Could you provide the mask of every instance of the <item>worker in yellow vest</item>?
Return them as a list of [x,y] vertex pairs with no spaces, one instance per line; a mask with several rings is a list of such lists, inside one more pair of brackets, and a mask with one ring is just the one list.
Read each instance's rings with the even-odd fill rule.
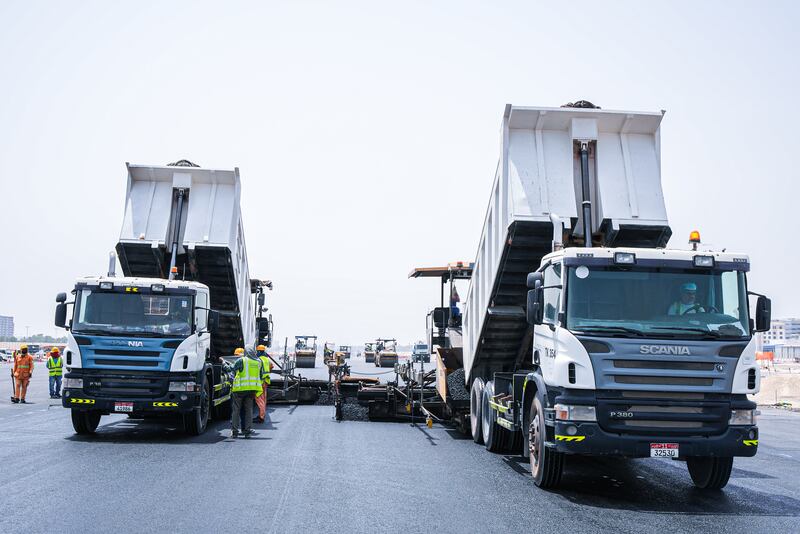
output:
[[243,348],[236,348],[235,355],[239,356],[232,368],[234,375],[232,390],[232,407],[231,422],[232,428],[231,437],[237,438],[239,434],[240,412],[244,407],[243,433],[245,438],[249,438],[254,433],[251,427],[253,416],[253,402],[257,394],[262,391],[262,383],[264,379],[264,369],[261,360],[252,352],[247,354]]
[[266,415],[267,393],[267,389],[270,382],[271,362],[264,345],[257,345],[257,355],[262,364],[264,371],[264,377],[262,383],[262,389],[260,394],[256,396],[256,403],[258,407],[258,417],[257,421],[262,424],[265,420]]
[[63,360],[57,347],[53,347],[50,352],[46,365],[49,373],[49,380],[50,398],[53,399],[61,398],[60,392],[61,388],[62,378]]

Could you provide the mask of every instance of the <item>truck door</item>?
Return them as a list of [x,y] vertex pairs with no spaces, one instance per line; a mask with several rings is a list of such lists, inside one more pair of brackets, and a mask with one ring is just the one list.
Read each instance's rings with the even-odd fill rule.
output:
[[211,335],[207,332],[209,300],[207,292],[198,291],[195,301],[195,321],[197,336],[197,353],[200,359],[200,365],[209,358],[210,352]]
[[561,309],[561,262],[547,264],[542,271],[544,276],[542,295],[543,308],[542,319],[542,324],[534,326],[534,337],[533,342],[534,356],[535,360],[538,354],[538,360],[545,382],[549,381],[553,374],[555,362],[558,331],[559,313]]

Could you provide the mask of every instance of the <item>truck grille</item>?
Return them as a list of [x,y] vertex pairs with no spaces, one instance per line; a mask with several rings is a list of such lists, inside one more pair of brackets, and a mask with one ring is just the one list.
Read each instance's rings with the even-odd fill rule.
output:
[[704,436],[722,434],[727,428],[730,412],[729,402],[698,399],[685,399],[677,398],[671,392],[660,395],[651,393],[649,398],[643,398],[638,395],[628,400],[623,392],[622,398],[598,399],[597,416],[599,425],[606,431],[619,434],[630,433],[665,436]]
[[681,377],[661,376],[638,376],[614,375],[614,381],[619,384],[654,385],[671,385],[694,386],[710,386],[714,383],[712,378]]
[[146,398],[164,396],[167,392],[169,381],[168,377],[132,376],[99,375],[101,376],[84,376],[84,389],[89,395],[100,397],[142,397]]
[[114,349],[95,349],[94,353],[98,355],[115,356],[149,357],[157,358],[163,354],[159,351],[136,350]]

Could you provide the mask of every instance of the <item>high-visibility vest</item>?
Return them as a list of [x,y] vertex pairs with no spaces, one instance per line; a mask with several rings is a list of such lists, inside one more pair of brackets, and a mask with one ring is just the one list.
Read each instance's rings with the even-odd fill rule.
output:
[[55,358],[48,358],[46,365],[49,370],[49,376],[61,376],[62,374],[63,361],[61,357]]
[[232,392],[250,392],[248,391],[259,392],[262,390],[262,380],[261,376],[262,370],[262,364],[260,360],[242,356],[241,360],[243,365],[241,370],[236,372],[233,383]]
[[696,306],[700,306],[697,302],[690,304],[685,304],[680,301],[676,301],[678,302],[673,302],[668,311],[668,315],[682,315],[686,312],[687,313],[698,313],[698,310],[704,308],[695,308],[694,310],[690,310]]
[[265,375],[264,378],[264,383],[270,384],[271,380],[270,374],[271,368],[271,361],[268,356],[258,356],[262,363]]

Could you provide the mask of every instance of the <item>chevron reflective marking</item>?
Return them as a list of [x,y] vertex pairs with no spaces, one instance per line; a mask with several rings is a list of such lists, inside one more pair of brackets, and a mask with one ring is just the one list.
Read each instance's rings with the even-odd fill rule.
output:
[[742,443],[746,446],[757,446],[758,444],[758,440],[756,439],[752,439],[754,440],[743,440]]
[[71,398],[70,401],[71,404],[95,404],[95,400],[93,399],[89,399]]
[[223,403],[231,398],[231,395],[229,394],[214,400],[214,406],[218,406],[218,405]]
[[579,442],[585,440],[586,436],[574,436],[560,435],[556,435],[555,438],[559,441],[567,441],[569,442],[574,441]]
[[179,403],[175,402],[153,402],[153,406],[156,407],[177,407]]

